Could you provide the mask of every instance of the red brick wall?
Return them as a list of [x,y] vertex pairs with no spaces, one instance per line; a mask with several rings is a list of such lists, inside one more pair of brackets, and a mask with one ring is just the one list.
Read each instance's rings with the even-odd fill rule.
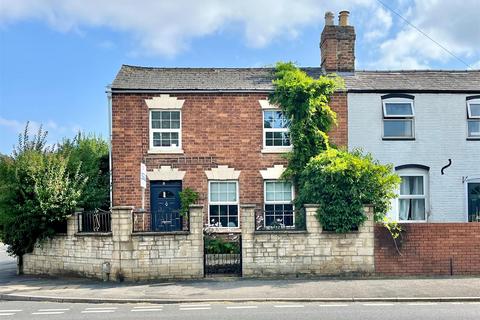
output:
[[[241,171],[239,180],[240,204],[254,203],[260,206],[263,202],[263,181],[259,171],[277,164],[287,164],[280,154],[261,154],[263,139],[262,110],[258,101],[268,96],[260,93],[230,94],[179,94],[174,96],[185,100],[182,110],[182,148],[185,154],[148,154],[149,144],[149,115],[147,106],[144,100],[159,95],[151,94],[135,94],[113,93],[112,100],[112,115],[113,205],[130,205],[141,208],[141,193],[139,171],[141,161],[146,162],[148,172],[162,165],[170,165],[186,172],[183,182],[183,187],[191,187],[199,192],[203,204],[207,205],[208,182],[204,171],[220,165],[226,165]],[[340,145],[347,145],[346,123],[347,118],[346,94],[339,93],[332,101],[332,108],[339,113],[339,126],[331,132],[332,141]],[[149,207],[149,185],[147,185],[145,202],[147,211]]]
[[401,224],[404,230],[402,243],[400,248],[401,256],[395,250],[391,236],[383,226],[375,226],[375,271],[380,274],[387,275],[450,275],[451,270],[454,275],[480,275],[480,223],[420,223],[418,224]]

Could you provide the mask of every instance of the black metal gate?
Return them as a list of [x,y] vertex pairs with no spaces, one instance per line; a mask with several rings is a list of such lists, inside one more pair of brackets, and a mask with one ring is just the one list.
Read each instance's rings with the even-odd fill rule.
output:
[[[224,240],[221,238],[206,236],[204,238],[204,275],[206,276],[221,275],[242,276],[242,245],[241,236],[237,235],[232,239]],[[225,245],[218,245],[218,242],[223,243]]]

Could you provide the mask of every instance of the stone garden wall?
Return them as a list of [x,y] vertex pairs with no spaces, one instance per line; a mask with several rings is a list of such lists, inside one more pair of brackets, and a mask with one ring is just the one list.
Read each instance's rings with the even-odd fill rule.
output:
[[[156,279],[189,279],[204,277],[203,206],[196,205],[190,208],[190,231],[184,231],[167,233],[139,232],[133,233],[132,207],[116,207],[112,208],[111,233],[77,233],[75,216],[69,217],[67,234],[58,236],[42,243],[30,254],[24,255],[23,271],[27,274],[74,275],[112,280],[123,280],[132,281]],[[309,205],[306,209],[306,221],[307,229],[303,231],[255,231],[255,205],[241,205],[242,229],[242,267],[243,277],[276,277],[284,275],[323,275],[368,274],[374,272],[374,251],[373,212],[372,208],[364,208],[368,219],[358,231],[345,234],[337,234],[323,231],[315,216],[317,207]]]
[[190,210],[190,231],[167,233],[132,233],[132,207],[112,207],[112,232],[103,234],[89,233],[77,233],[75,216],[68,218],[67,235],[60,235],[37,246],[31,254],[23,255],[23,270],[24,274],[73,275],[114,280],[128,280],[132,281],[154,279],[198,278],[203,277],[203,206],[193,206]]
[[331,275],[354,274],[369,274],[374,272],[374,255],[373,208],[367,206],[364,211],[369,218],[358,231],[345,234],[339,234],[328,232],[324,232],[315,215],[318,207],[311,205],[306,207],[306,231],[255,231],[255,225],[254,206],[244,205],[242,209],[242,239],[243,275],[247,277],[273,277],[283,275]]

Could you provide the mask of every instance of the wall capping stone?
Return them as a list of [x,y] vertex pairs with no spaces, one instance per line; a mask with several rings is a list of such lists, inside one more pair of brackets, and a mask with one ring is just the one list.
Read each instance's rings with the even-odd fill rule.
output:
[[240,208],[256,208],[256,205],[254,204],[240,204]]
[[188,231],[174,231],[170,232],[138,232],[132,233],[132,236],[153,236],[158,237],[176,235],[188,235],[191,233]]
[[220,165],[216,168],[212,168],[211,170],[206,170],[205,173],[207,177],[208,180],[238,180],[241,172],[240,170],[235,170],[234,168],[230,168],[226,165]]
[[185,101],[185,100],[178,99],[177,97],[173,97],[167,94],[162,94],[158,97],[153,97],[150,99],[145,99],[146,104],[149,109],[180,109],[182,108]]
[[109,208],[112,210],[131,210],[129,209],[133,210],[134,208],[134,206],[114,206]]
[[183,180],[184,177],[186,173],[186,171],[181,171],[177,168],[173,168],[170,166],[162,166],[159,168],[153,169],[153,171],[147,171],[147,176],[149,180],[154,181],[164,181]]
[[112,233],[110,232],[78,232],[74,234],[74,236],[79,237],[83,236],[94,237],[107,237],[112,236]]

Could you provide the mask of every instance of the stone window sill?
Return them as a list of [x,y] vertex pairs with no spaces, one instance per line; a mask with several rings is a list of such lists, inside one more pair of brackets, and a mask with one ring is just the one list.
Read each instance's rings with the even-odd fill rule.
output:
[[266,147],[261,150],[261,153],[285,153],[290,152],[294,149],[290,147],[286,148],[285,147],[279,148],[268,148]]
[[183,149],[150,149],[149,151],[148,149],[148,154],[184,154],[184,153]]

